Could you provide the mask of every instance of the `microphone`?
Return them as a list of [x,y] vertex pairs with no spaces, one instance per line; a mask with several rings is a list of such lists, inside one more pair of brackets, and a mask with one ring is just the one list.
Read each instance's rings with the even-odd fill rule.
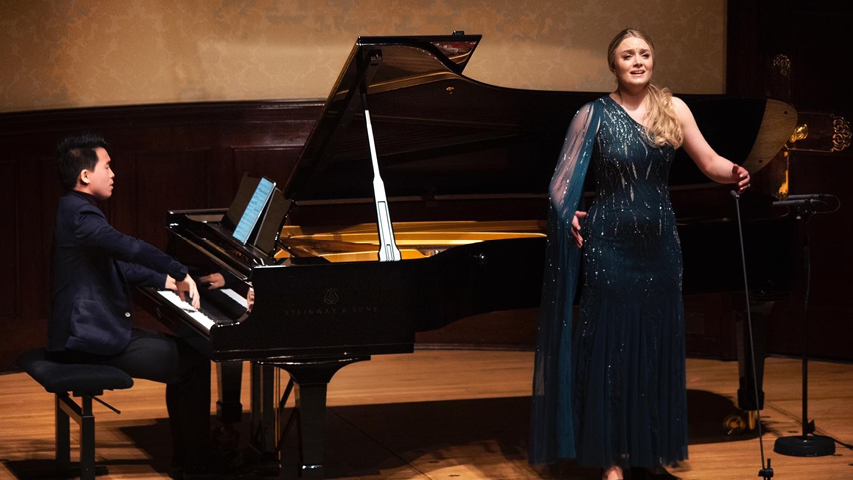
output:
[[831,197],[831,195],[823,194],[799,194],[797,195],[788,195],[787,199],[790,200],[818,199],[823,199]]
[[772,206],[799,206],[808,205],[812,204],[814,199],[810,198],[806,198],[790,200],[791,196],[789,196],[789,200],[781,201],[776,201],[772,202]]

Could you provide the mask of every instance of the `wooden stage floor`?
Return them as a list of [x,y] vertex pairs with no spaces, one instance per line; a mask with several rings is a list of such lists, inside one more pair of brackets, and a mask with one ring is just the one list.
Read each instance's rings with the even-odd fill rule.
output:
[[[530,468],[526,458],[533,353],[529,352],[420,350],[411,355],[379,356],[370,361],[346,367],[337,374],[330,385],[326,435],[327,479],[498,479],[559,478],[596,479],[598,471],[587,471],[568,464],[547,470]],[[689,359],[688,364],[690,460],[671,471],[680,478],[725,480],[756,478],[761,463],[757,435],[726,436],[721,422],[733,409],[737,386],[737,363]],[[98,461],[109,465],[111,479],[167,478],[170,444],[162,385],[139,380],[131,390],[105,393],[103,399],[123,411],[120,417],[96,403]],[[0,479],[51,479],[53,444],[53,399],[25,374],[0,375]],[[776,437],[800,433],[801,397],[801,363],[795,359],[770,358],[766,368],[765,449],[773,464],[776,479],[853,479],[853,451],[839,444],[835,456],[812,458],[785,457],[772,452]],[[853,365],[812,361],[810,371],[810,416],[816,420],[818,432],[848,444],[853,444]],[[244,405],[248,404],[248,375],[244,375]],[[296,448],[292,440],[284,447],[291,455]],[[72,442],[78,442],[76,425],[72,424]]]

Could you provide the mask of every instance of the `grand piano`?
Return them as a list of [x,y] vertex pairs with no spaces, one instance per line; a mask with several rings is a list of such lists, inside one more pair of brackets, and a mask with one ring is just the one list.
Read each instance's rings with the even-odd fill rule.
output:
[[[412,353],[416,332],[434,330],[472,315],[538,306],[543,269],[548,186],[568,124],[578,107],[602,94],[517,90],[488,85],[461,75],[482,37],[459,33],[447,37],[358,37],[289,180],[281,188],[286,221],[271,246],[239,245],[223,237],[226,209],[168,212],[169,252],[197,272],[223,272],[235,294],[204,292],[198,312],[168,293],[142,289],[142,306],[216,361],[252,361],[252,445],[274,463],[282,437],[295,422],[300,433],[301,478],[323,478],[323,431],[327,384],[338,369],[374,355]],[[729,189],[709,184],[681,152],[670,179],[685,257],[684,291],[733,291],[742,288],[737,250],[720,251],[720,244],[736,247],[737,240]],[[769,100],[686,96],[708,141],[718,152],[746,166],[756,178],[764,172],[793,129],[797,114],[789,105]],[[784,181],[777,168],[762,194],[745,195],[747,235],[759,238],[789,235],[790,221],[769,206]],[[784,291],[791,279],[784,266],[785,247],[771,260],[761,239],[746,250],[764,252],[749,265],[751,289]],[[291,376],[282,399],[276,392],[275,369],[282,369]],[[297,405],[287,422],[282,415],[284,400],[293,392]],[[240,300],[252,284],[256,300],[250,313]]]

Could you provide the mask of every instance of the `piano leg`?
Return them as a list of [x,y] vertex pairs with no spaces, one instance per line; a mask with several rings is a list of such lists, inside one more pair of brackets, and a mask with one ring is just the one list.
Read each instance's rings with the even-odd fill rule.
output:
[[299,412],[297,423],[297,433],[300,439],[301,478],[313,480],[324,478],[324,466],[323,468],[325,418],[327,383],[315,383],[313,384],[300,384],[296,391],[296,408]]
[[[763,381],[764,366],[766,354],[767,328],[767,321],[774,301],[765,301],[758,299],[753,299],[750,303],[754,340],[750,345],[750,332],[745,312],[738,316],[736,323],[737,346],[739,373],[738,406],[742,411],[757,411],[763,409],[764,404]],[[755,426],[751,420],[748,427],[751,431]],[[755,370],[753,369],[752,360],[753,353],[755,360]],[[756,400],[756,384],[758,392],[758,397]]]
[[265,475],[271,475],[279,471],[278,456],[278,447],[276,443],[276,395],[277,391],[275,369],[273,365],[262,365],[252,362],[251,367],[251,435],[250,444],[260,457],[258,470]]
[[[359,361],[369,360],[370,356],[324,360],[320,361],[268,362],[287,371],[296,385],[295,409],[300,458],[298,477],[309,480],[320,480],[324,478],[324,445],[326,398],[328,384],[334,374],[343,367]],[[281,437],[278,442],[284,442]],[[288,429],[281,433],[286,434]]]
[[242,457],[239,453],[240,437],[239,426],[242,420],[241,387],[243,363],[239,361],[215,362],[218,381],[217,415],[219,419],[219,425],[215,426],[211,433],[214,449],[222,454],[227,454],[236,463],[242,462]]
[[227,361],[225,362],[216,362],[216,367],[218,379],[218,389],[219,399],[217,402],[217,414],[223,424],[235,424],[239,425],[242,419],[241,389],[243,362],[239,361]]

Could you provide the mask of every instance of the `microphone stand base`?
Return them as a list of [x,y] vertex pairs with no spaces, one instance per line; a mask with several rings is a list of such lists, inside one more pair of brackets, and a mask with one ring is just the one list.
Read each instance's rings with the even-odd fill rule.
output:
[[831,437],[816,435],[807,435],[803,436],[791,436],[778,438],[775,443],[774,448],[775,452],[782,455],[798,457],[812,457],[833,455],[835,452],[835,442]]

